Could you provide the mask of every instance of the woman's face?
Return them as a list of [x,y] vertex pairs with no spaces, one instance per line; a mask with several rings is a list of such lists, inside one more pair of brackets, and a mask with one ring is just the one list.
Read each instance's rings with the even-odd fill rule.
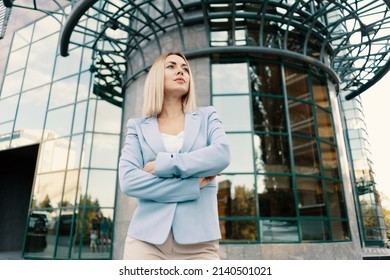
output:
[[165,59],[164,72],[164,93],[165,97],[170,97],[181,98],[188,93],[189,89],[189,67],[186,62],[183,58],[177,55],[170,55]]

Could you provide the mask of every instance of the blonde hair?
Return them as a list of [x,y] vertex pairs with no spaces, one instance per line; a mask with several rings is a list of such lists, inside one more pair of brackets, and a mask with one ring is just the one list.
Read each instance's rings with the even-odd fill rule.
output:
[[189,85],[189,89],[187,93],[183,98],[182,102],[183,106],[183,110],[186,112],[194,112],[197,108],[195,94],[195,89],[193,80],[192,75],[189,64],[185,56],[180,52],[169,52],[162,55],[156,59],[151,68],[146,78],[144,86],[143,114],[145,118],[146,117],[156,116],[162,111],[162,107],[164,98],[164,80],[165,60],[168,56],[173,55],[179,56],[184,59],[188,67],[189,71],[189,77],[190,81]]

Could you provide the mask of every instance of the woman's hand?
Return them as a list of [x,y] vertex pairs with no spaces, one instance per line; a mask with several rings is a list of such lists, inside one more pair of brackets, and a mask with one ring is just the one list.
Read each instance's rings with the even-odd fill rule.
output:
[[144,166],[143,170],[151,174],[154,174],[155,172],[155,161],[151,161],[149,162]]
[[206,186],[212,181],[216,178],[217,175],[213,176],[203,177],[198,178],[199,182],[199,187],[202,188]]

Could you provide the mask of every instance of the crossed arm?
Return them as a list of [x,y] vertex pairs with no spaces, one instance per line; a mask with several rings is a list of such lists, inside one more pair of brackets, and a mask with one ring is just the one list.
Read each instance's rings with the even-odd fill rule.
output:
[[123,192],[127,195],[144,199],[148,199],[160,202],[180,202],[199,198],[200,188],[204,187],[214,180],[215,176],[228,166],[230,162],[230,157],[227,137],[220,121],[215,111],[209,113],[207,134],[210,144],[206,147],[186,153],[172,153],[162,152],[158,153],[156,160],[143,164],[142,154],[135,122],[130,120],[128,123],[128,129],[125,142],[120,160],[119,167],[120,186]]

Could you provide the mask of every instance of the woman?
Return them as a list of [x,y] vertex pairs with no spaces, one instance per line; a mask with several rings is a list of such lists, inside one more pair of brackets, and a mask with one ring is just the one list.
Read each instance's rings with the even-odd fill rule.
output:
[[213,107],[196,108],[194,85],[188,61],[182,53],[168,53],[159,57],[152,66],[145,81],[143,111],[145,118],[139,119],[130,119],[127,124],[127,132],[119,164],[120,187],[124,194],[138,198],[138,205],[133,215],[129,228],[124,251],[124,259],[219,259],[218,250],[220,235],[217,206],[217,189],[215,177],[228,166],[230,159],[228,140],[221,123]]

